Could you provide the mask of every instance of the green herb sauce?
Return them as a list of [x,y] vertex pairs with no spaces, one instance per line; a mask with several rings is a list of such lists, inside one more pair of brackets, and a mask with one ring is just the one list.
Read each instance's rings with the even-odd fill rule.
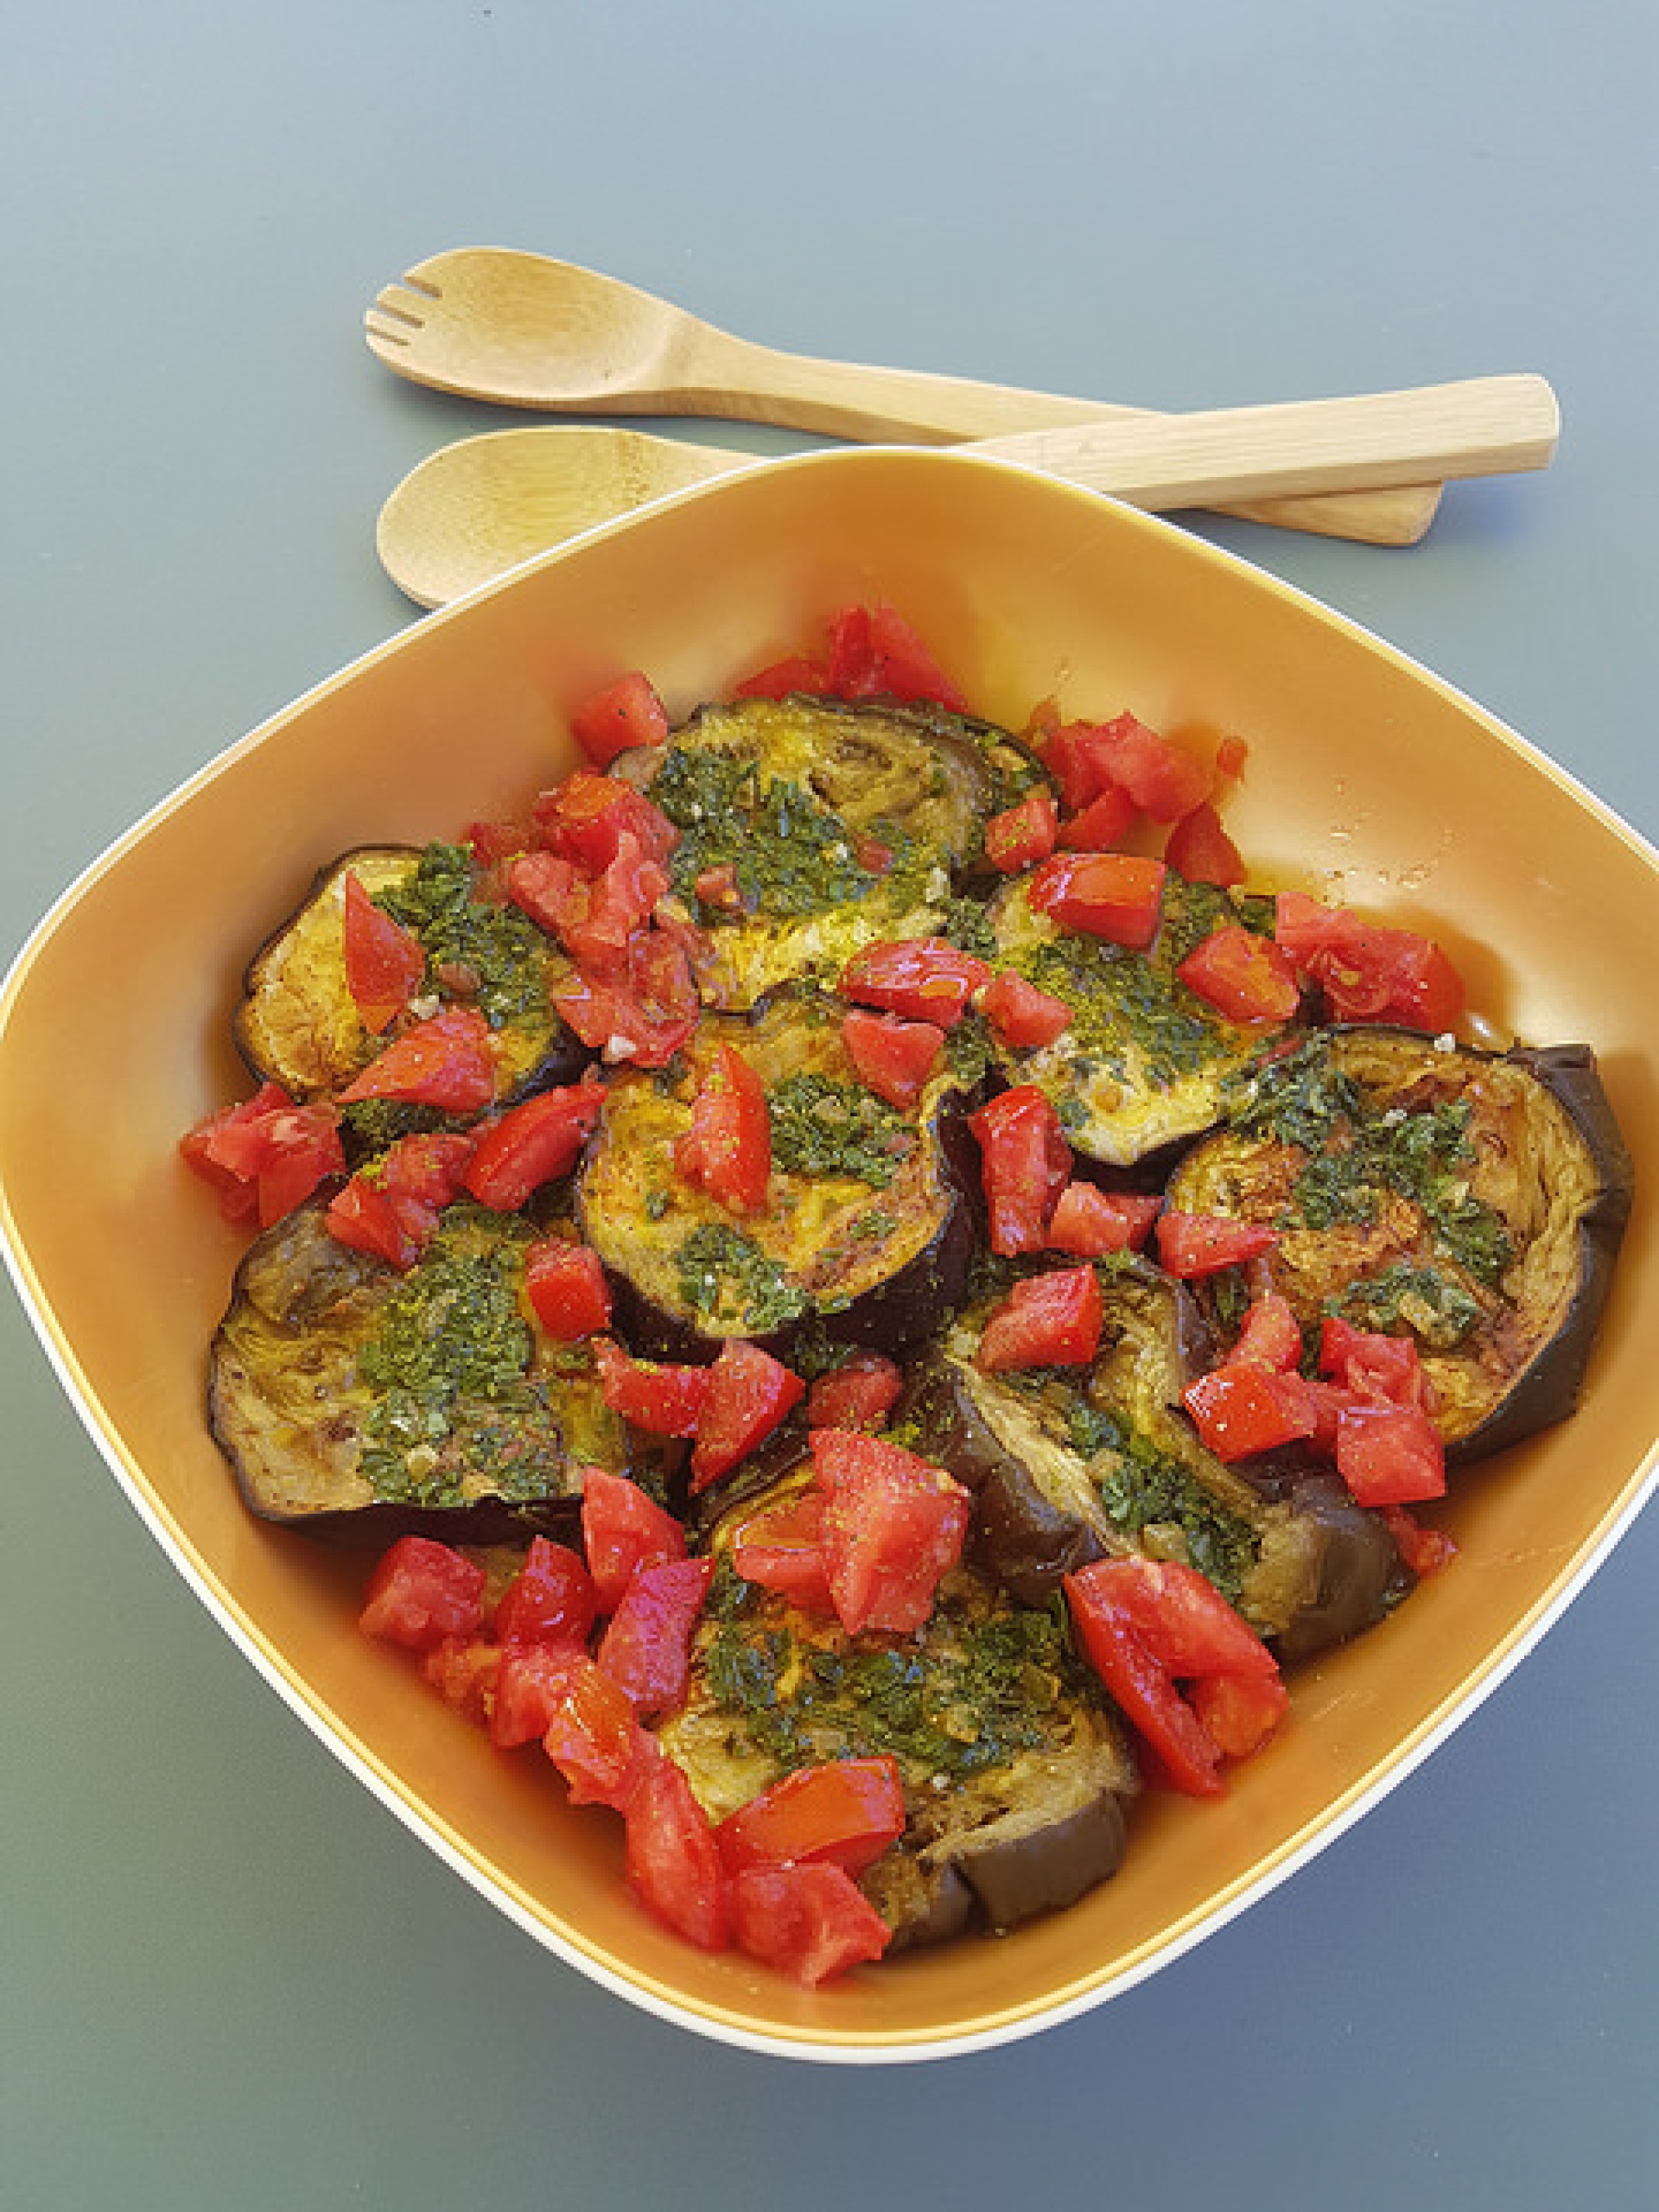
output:
[[763,1334],[811,1311],[811,1302],[805,1292],[790,1280],[781,1265],[743,1233],[722,1224],[702,1224],[682,1242],[676,1256],[680,1297],[711,1334],[735,1330]]
[[855,834],[841,817],[799,784],[766,776],[752,759],[698,746],[671,745],[651,785],[651,799],[682,832],[670,866],[674,889],[689,902],[695,902],[696,878],[710,868],[731,866],[745,908],[769,915],[800,919],[868,897],[884,878],[858,862]]
[[786,1171],[804,1176],[847,1177],[880,1189],[887,1186],[917,1146],[917,1133],[908,1118],[860,1085],[811,1072],[787,1077],[769,1093],[773,1158]]
[[434,842],[425,847],[412,877],[375,893],[375,904],[416,937],[427,956],[428,977],[448,965],[464,969],[477,978],[476,1004],[493,1027],[536,1018],[547,1013],[546,941],[530,918],[514,905],[483,903],[472,897],[476,871],[466,848]]

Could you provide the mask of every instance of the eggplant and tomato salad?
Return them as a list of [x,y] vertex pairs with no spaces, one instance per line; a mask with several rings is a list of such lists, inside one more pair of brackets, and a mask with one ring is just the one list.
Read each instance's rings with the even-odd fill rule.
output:
[[675,726],[646,675],[622,678],[573,718],[585,763],[509,820],[468,823],[452,842],[342,854],[252,961],[234,1027],[254,1087],[186,1134],[180,1150],[251,1237],[209,1358],[211,1427],[255,1515],[376,1553],[362,1618],[507,1753],[538,1745],[577,1801],[620,1819],[628,1880],[647,1910],[704,1948],[734,1947],[812,1985],[885,1954],[1057,1910],[1111,1875],[1146,1787],[1213,1796],[1285,1721],[1287,1670],[1381,1623],[1456,1549],[1434,1510],[1454,1470],[1572,1412],[1631,1201],[1630,1165],[1587,1047],[1483,1050],[1464,1041],[1462,980],[1431,939],[1249,877],[1221,816],[1243,744],[1200,757],[1126,714],[1088,723],[1041,708],[1018,733],[976,720],[909,626],[884,607],[837,615],[820,649],[774,663]]

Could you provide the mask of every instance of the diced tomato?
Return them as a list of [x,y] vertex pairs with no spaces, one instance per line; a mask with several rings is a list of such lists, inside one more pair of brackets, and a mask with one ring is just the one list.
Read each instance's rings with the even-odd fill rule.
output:
[[695,879],[693,889],[695,896],[701,904],[719,908],[728,913],[742,911],[744,901],[734,864],[725,863],[702,870]]
[[727,1340],[708,1372],[708,1390],[698,1419],[690,1463],[690,1490],[695,1495],[735,1467],[769,1436],[805,1395],[806,1387],[801,1377],[757,1345],[742,1339]]
[[892,866],[896,854],[894,848],[867,834],[858,834],[854,839],[854,856],[859,866],[867,872],[878,876],[887,874]]
[[668,734],[668,718],[662,701],[648,678],[641,672],[629,672],[586,700],[571,715],[571,728],[584,751],[597,768],[605,768],[622,752],[635,747],[665,744]]
[[691,1638],[714,1572],[714,1559],[705,1557],[659,1562],[638,1568],[629,1580],[602,1637],[595,1657],[599,1667],[621,1688],[642,1719],[668,1711],[684,1700],[689,1675]]
[[544,1738],[577,1674],[590,1662],[584,1649],[576,1642],[520,1641],[501,1647],[489,1711],[489,1734],[498,1749],[513,1749]]
[[1294,963],[1280,945],[1238,925],[1231,923],[1210,933],[1176,967],[1178,980],[1230,1021],[1243,1024],[1286,1022],[1295,1015],[1301,1001]]
[[327,1176],[343,1171],[344,1163],[336,1109],[326,1103],[298,1105],[280,1085],[267,1082],[249,1099],[206,1116],[180,1140],[179,1153],[192,1170],[216,1189],[225,1219],[269,1227],[304,1201]]
[[422,1675],[449,1706],[474,1725],[489,1726],[501,1656],[500,1648],[493,1643],[465,1634],[448,1638],[424,1652],[421,1663]]
[[1293,1309],[1283,1294],[1273,1291],[1256,1297],[1247,1309],[1238,1336],[1229,1356],[1230,1361],[1251,1363],[1277,1371],[1289,1371],[1298,1367],[1303,1353],[1303,1335]]
[[788,655],[760,669],[732,687],[734,698],[754,697],[781,699],[793,695],[822,696],[830,690],[830,675],[826,666],[805,655]]
[[482,1014],[471,1006],[450,1006],[396,1036],[338,1096],[343,1103],[371,1098],[386,1098],[426,1105],[457,1115],[475,1113],[489,1104],[495,1095],[495,1069],[489,1025]]
[[1086,1580],[1087,1568],[1065,1577],[1065,1588],[1071,1615],[1085,1654],[1133,1728],[1155,1756],[1159,1776],[1184,1794],[1211,1796],[1223,1794],[1219,1749],[1176,1686],[1169,1670],[1149,1651],[1143,1638],[1105,1592],[1097,1595]]
[[1424,1526],[1404,1505],[1387,1505],[1379,1510],[1407,1569],[1420,1579],[1442,1571],[1456,1554],[1455,1540],[1445,1531]]
[[1452,1026],[1462,1011],[1465,991],[1451,960],[1431,940],[1416,932],[1367,922],[1346,908],[1326,906],[1302,893],[1289,892],[1276,897],[1275,936],[1300,970],[1319,987],[1338,1019],[1381,1022],[1395,1021],[1438,1034]]
[[881,1958],[891,1940],[892,1929],[842,1868],[825,1861],[748,1868],[735,1875],[731,1886],[733,1931],[737,1943],[746,1954],[793,1978],[805,1987],[816,1987],[857,1964]]
[[1201,882],[1227,887],[1244,883],[1247,873],[1242,854],[1224,828],[1214,805],[1206,800],[1176,822],[1165,843],[1164,857],[1170,867],[1188,882]]
[[1248,1360],[1228,1360],[1187,1387],[1182,1399],[1206,1448],[1228,1464],[1313,1435],[1318,1416],[1307,1386],[1299,1375],[1270,1369]]
[[1277,1679],[1279,1664],[1268,1647],[1201,1571],[1185,1563],[1131,1555],[1095,1562],[1079,1574],[1096,1604],[1109,1606],[1133,1626],[1157,1661],[1177,1679],[1225,1675]]
[[1279,1241],[1279,1232],[1269,1226],[1224,1216],[1194,1214],[1165,1208],[1156,1226],[1160,1261],[1167,1273],[1182,1279],[1200,1277],[1245,1262],[1273,1249]]
[[591,1247],[550,1236],[532,1245],[526,1255],[525,1289],[542,1329],[556,1342],[574,1343],[609,1328],[613,1301],[602,1262]]
[[674,1146],[675,1168],[683,1181],[701,1188],[731,1212],[744,1214],[759,1212],[766,1206],[771,1169],[770,1122],[764,1087],[751,1065],[732,1047],[723,1042],[715,1048],[713,1061],[693,1103],[691,1126]]
[[1073,1181],[1062,1191],[1050,1218],[1045,1241],[1048,1248],[1091,1260],[1115,1250],[1140,1249],[1161,1210],[1162,1200],[1154,1194],[1109,1193],[1087,1182]]
[[915,1021],[948,1030],[961,1018],[973,994],[989,981],[992,971],[985,962],[939,938],[878,941],[863,947],[844,969],[839,988],[843,996]]
[[821,1491],[811,1490],[789,1501],[763,1509],[741,1522],[733,1534],[731,1556],[733,1569],[740,1577],[786,1597],[805,1610],[823,1613],[833,1611],[823,1543],[826,1498]]
[[1327,1316],[1322,1324],[1319,1353],[1320,1370],[1366,1402],[1402,1405],[1431,1412],[1431,1390],[1414,1338],[1358,1329],[1339,1316]]
[[484,1569],[455,1549],[434,1539],[412,1534],[398,1539],[380,1559],[368,1583],[358,1624],[366,1635],[417,1650],[430,1650],[449,1638],[477,1636],[483,1623]]
[[903,1112],[915,1107],[937,1066],[945,1042],[945,1030],[928,1021],[907,1021],[896,1016],[854,1007],[842,1018],[842,1038],[861,1082],[884,1102]]
[[1237,1760],[1253,1756],[1274,1734],[1290,1707],[1290,1694],[1279,1675],[1206,1675],[1194,1682],[1188,1694],[1194,1713],[1224,1758]]
[[906,1817],[902,1785],[897,1761],[888,1754],[836,1759],[793,1770],[716,1825],[716,1840],[728,1872],[734,1875],[750,1866],[830,1862],[854,1876],[872,1863],[903,1831]]
[[902,701],[927,700],[958,712],[966,711],[966,699],[946,676],[917,631],[890,606],[879,605],[844,608],[830,623],[827,688],[831,696],[849,699],[885,696]]
[[419,990],[426,975],[426,956],[419,939],[376,905],[355,871],[347,872],[344,883],[343,930],[343,963],[348,988],[363,1026],[375,1035],[385,1030]]
[[616,981],[626,974],[633,942],[670,886],[668,873],[630,830],[618,834],[615,855],[597,876],[586,876],[578,864],[554,851],[538,848],[508,862],[504,878],[507,896],[542,928],[556,937],[588,980]]
[[585,1561],[574,1549],[544,1535],[532,1536],[524,1565],[497,1600],[491,1626],[497,1641],[504,1644],[522,1642],[548,1642],[568,1645],[584,1645],[599,1612],[599,1593]]
[[1042,991],[1012,969],[998,972],[979,994],[975,1003],[1001,1042],[1015,1049],[1037,1048],[1054,1042],[1072,1024],[1073,1012],[1067,1002]]
[[646,1778],[669,1763],[654,1737],[642,1726],[625,1693],[593,1661],[580,1654],[566,1674],[560,1692],[550,1698],[543,1746],[549,1758],[565,1780],[572,1803],[601,1805],[626,1814]]
[[1213,779],[1212,768],[1127,713],[1104,724],[1072,722],[1053,730],[1041,748],[1044,764],[1057,779],[1067,809],[1084,809],[1109,787],[1121,791],[1156,822],[1175,822],[1210,798]]
[[1060,849],[1099,852],[1110,851],[1122,843],[1139,819],[1139,809],[1127,793],[1109,785],[1060,825],[1056,840]]
[[905,1382],[901,1369],[887,1356],[867,1349],[853,1352],[842,1364],[818,1377],[811,1387],[806,1401],[805,1418],[808,1426],[872,1430],[881,1429],[902,1394]]
[[988,819],[984,828],[985,856],[1000,872],[1014,874],[1048,858],[1054,850],[1058,831],[1058,812],[1052,793],[1038,789]]
[[1149,947],[1158,931],[1167,869],[1163,860],[1120,853],[1080,852],[1057,855],[1035,870],[1026,892],[1030,903],[1063,926],[1134,950]]
[[647,1910],[678,1935],[707,1951],[725,1948],[731,1934],[731,1905],[727,1885],[711,1825],[698,1803],[684,1771],[669,1758],[654,1761],[630,1793],[624,1810],[626,1869],[629,1886]]
[[642,1566],[685,1557],[685,1534],[679,1522],[658,1504],[632,1480],[595,1468],[584,1469],[581,1518],[584,1550],[602,1614],[615,1611],[633,1574]]
[[513,1107],[481,1134],[465,1176],[465,1188],[481,1204],[501,1212],[517,1212],[538,1188],[568,1173],[575,1165],[587,1136],[598,1123],[605,1097],[605,1087],[595,1080],[540,1092]]
[[686,950],[658,927],[638,931],[629,946],[627,973],[617,980],[597,980],[580,975],[553,1000],[556,1010],[585,1044],[603,1053],[605,1059],[649,1068],[665,1066],[695,1032],[700,1010],[696,986]]
[[989,1213],[989,1239],[993,1250],[1006,1257],[1042,1249],[1054,1209],[1070,1177],[1072,1155],[1053,1103],[1037,1085],[1024,1084],[1001,1092],[970,1117],[969,1126],[981,1146],[982,1182]]
[[976,1357],[977,1364],[988,1373],[1042,1366],[1085,1364],[1092,1359],[1098,1347],[1103,1317],[1103,1298],[1093,1266],[1085,1265],[1027,1278],[1014,1284],[1005,1301],[992,1314],[984,1329]]
[[1337,1469],[1356,1502],[1365,1506],[1404,1505],[1443,1496],[1446,1484],[1443,1439],[1428,1415],[1414,1405],[1367,1405],[1347,1407],[1339,1414],[1335,1455]]
[[708,1394],[711,1369],[706,1366],[654,1363],[635,1359],[609,1338],[602,1336],[593,1341],[606,1405],[633,1425],[653,1434],[689,1437],[695,1434]]
[[488,877],[492,876],[503,862],[526,849],[531,841],[531,826],[522,822],[480,820],[467,823],[461,839],[471,852],[476,866]]
[[573,863],[586,878],[598,878],[617,857],[624,837],[631,837],[642,853],[659,864],[666,861],[680,842],[680,830],[643,793],[623,777],[579,768],[554,788],[538,796],[532,809],[534,843]]
[[1245,739],[1237,735],[1228,735],[1222,738],[1217,746],[1214,765],[1217,778],[1236,782],[1242,776],[1248,761],[1249,745]]
[[823,1541],[829,1585],[837,1618],[850,1636],[871,1628],[904,1634],[921,1626],[930,1615],[939,1580],[959,1559],[972,1507],[969,1493],[946,1473],[896,1445],[858,1431],[822,1429],[811,1431],[811,1449],[817,1479],[827,1493]]
[[471,1136],[460,1133],[418,1133],[398,1140],[381,1158],[354,1175],[330,1202],[325,1215],[325,1224],[336,1241],[377,1256],[402,1271],[415,1264],[434,1235],[442,1210],[459,1195],[474,1143]]

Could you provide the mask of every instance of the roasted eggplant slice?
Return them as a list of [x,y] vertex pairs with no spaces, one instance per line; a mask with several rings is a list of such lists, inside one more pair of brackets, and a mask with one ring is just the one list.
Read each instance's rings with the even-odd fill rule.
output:
[[479,1543],[527,1530],[569,1535],[576,1522],[583,1466],[626,1467],[625,1434],[605,1404],[588,1353],[545,1340],[524,1316],[524,1252],[535,1234],[520,1220],[464,1204],[449,1209],[427,1255],[405,1275],[337,1243],[316,1203],[291,1214],[249,1248],[211,1350],[210,1423],[255,1514],[324,1534],[379,1541],[412,1529]]
[[720,1566],[694,1650],[692,1686],[686,1703],[659,1731],[710,1816],[720,1820],[793,1767],[839,1757],[890,1753],[901,1767],[908,1818],[903,1835],[862,1879],[867,1893],[895,1929],[896,1943],[936,1940],[972,1921],[1000,1929],[1073,1902],[1116,1869],[1125,1845],[1124,1804],[1137,1786],[1132,1757],[1097,1681],[1075,1658],[1056,1610],[1021,1607],[972,1570],[957,1569],[945,1579],[930,1622],[913,1638],[848,1637],[832,1618],[804,1613],[734,1575],[726,1547],[753,1504],[726,1517],[714,1545]]
[[1094,1559],[1132,1553],[1184,1560],[1204,1572],[1261,1634],[1301,1655],[1378,1620],[1406,1586],[1395,1547],[1375,1516],[1314,1510],[1294,1492],[1270,1496],[1205,1450],[1180,1408],[1180,1388],[1195,1367],[1190,1340],[1198,1319],[1187,1290],[1146,1263],[1130,1260],[1105,1273],[1103,1347],[1091,1369],[984,1373],[974,1360],[988,1309],[968,1310],[917,1370],[900,1411],[901,1433],[915,1433],[917,1449],[945,1466],[975,1494],[974,1556],[1020,1600],[1046,1603],[1066,1573]]
[[[1437,1421],[1455,1457],[1481,1457],[1573,1411],[1631,1205],[1632,1166],[1587,1048],[1577,1046],[1485,1054],[1396,1028],[1352,1027],[1320,1035],[1252,1078],[1224,1130],[1190,1153],[1170,1186],[1172,1206],[1267,1223],[1283,1232],[1260,1267],[1311,1333],[1325,1314],[1339,1314],[1362,1328],[1415,1337],[1432,1389]],[[1221,1279],[1205,1295],[1224,1328],[1230,1285]]]
[[673,887],[703,946],[693,963],[703,1002],[723,1011],[745,1011],[780,983],[806,975],[832,982],[855,950],[872,940],[937,934],[949,921],[953,884],[981,870],[984,821],[1020,791],[1042,781],[1042,770],[1007,733],[939,709],[796,697],[704,707],[662,746],[623,755],[616,769],[646,790],[681,832],[672,865]]
[[[618,1330],[639,1349],[663,1357],[707,1355],[726,1337],[751,1337],[781,1346],[808,1321],[836,1336],[896,1346],[925,1335],[961,1294],[976,1237],[977,1201],[971,1145],[951,1111],[957,1079],[944,1064],[909,1114],[887,1107],[860,1082],[842,1039],[840,1003],[804,988],[777,993],[750,1019],[709,1015],[673,1066],[653,1074],[629,1070],[617,1074],[578,1182],[579,1219],[613,1280]],[[676,1171],[674,1148],[690,1127],[693,1104],[721,1043],[733,1046],[762,1079],[770,1111],[773,1170],[764,1211],[738,1217]]]
[[589,1055],[552,1005],[574,973],[568,957],[517,908],[477,897],[478,877],[469,853],[463,847],[434,844],[422,848],[396,846],[357,848],[321,870],[302,902],[253,957],[234,1025],[240,1050],[256,1076],[279,1083],[295,1098],[307,1099],[344,1086],[386,1041],[365,1029],[346,982],[343,941],[346,878],[354,874],[374,900],[417,937],[428,956],[428,1012],[444,1003],[471,1003],[483,1012],[495,1032],[502,1102],[543,1085],[573,1080]]
[[998,965],[1011,968],[1073,1010],[1072,1024],[1051,1045],[1000,1051],[1002,1071],[1011,1083],[1036,1083],[1053,1098],[1073,1150],[1097,1162],[1121,1167],[1206,1130],[1219,1119],[1229,1085],[1258,1060],[1275,1032],[1228,1023],[1183,985],[1174,972],[1187,953],[1218,927],[1251,919],[1260,903],[1171,874],[1165,880],[1163,922],[1154,945],[1144,953],[1064,927],[1030,902],[1025,879],[1014,879],[990,904]]

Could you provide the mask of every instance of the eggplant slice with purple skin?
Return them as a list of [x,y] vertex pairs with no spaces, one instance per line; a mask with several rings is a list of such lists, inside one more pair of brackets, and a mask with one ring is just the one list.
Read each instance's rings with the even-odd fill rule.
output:
[[549,1341],[525,1319],[524,1254],[538,1233],[525,1221],[463,1203],[447,1210],[432,1246],[406,1274],[337,1243],[325,1227],[321,1200],[289,1215],[249,1247],[210,1352],[210,1425],[255,1515],[330,1538],[383,1544],[406,1532],[485,1544],[539,1532],[574,1540],[580,1514],[580,1469],[590,1463],[628,1472],[628,1440],[607,1407],[589,1353]]
[[[1222,1130],[1189,1152],[1169,1188],[1172,1207],[1268,1224],[1282,1232],[1251,1279],[1285,1293],[1310,1337],[1328,1313],[1364,1328],[1416,1340],[1450,1459],[1469,1462],[1504,1448],[1574,1411],[1631,1206],[1632,1165],[1589,1048],[1577,1045],[1484,1054],[1402,1029],[1358,1025],[1323,1032],[1253,1078]],[[1231,1273],[1203,1285],[1200,1293],[1220,1336],[1230,1338],[1245,1286]]]
[[1023,1607],[970,1567],[945,1576],[929,1622],[912,1637],[848,1636],[832,1617],[805,1612],[738,1577],[729,1564],[731,1540],[753,1514],[793,1495],[807,1478],[798,1472],[721,1518],[710,1546],[720,1565],[693,1646],[691,1686],[685,1702],[657,1731],[712,1819],[720,1820],[794,1767],[841,1757],[890,1754],[899,1763],[908,1819],[904,1834],[860,1880],[902,1948],[939,1940],[975,1925],[1000,1930],[1073,1902],[1115,1871],[1126,1847],[1126,1808],[1139,1784],[1123,1731],[1097,1680],[1076,1657],[1056,1609]]
[[1042,769],[1007,732],[936,708],[795,696],[704,706],[661,745],[623,754],[611,769],[646,792],[680,832],[670,872],[682,920],[696,926],[694,969],[703,1003],[723,1012],[745,1012],[780,985],[806,976],[832,985],[854,952],[871,941],[949,934],[963,919],[982,937],[981,911],[955,894],[984,882],[984,823],[1029,789],[1046,785]]
[[[552,1004],[574,973],[569,957],[518,908],[477,898],[478,873],[465,847],[434,845],[366,847],[349,851],[320,870],[301,902],[252,957],[234,1024],[237,1045],[252,1073],[304,1101],[344,1087],[387,1042],[364,1027],[347,983],[343,941],[346,878],[354,874],[374,902],[417,937],[427,954],[428,1012],[455,1002],[476,1006],[491,1024],[499,1071],[500,1104],[538,1089],[575,1079],[591,1056]],[[379,1139],[419,1122],[371,1101],[368,1109],[348,1109],[348,1138],[360,1119]]]
[[[603,1121],[588,1147],[578,1182],[578,1218],[612,1285],[617,1332],[636,1351],[661,1358],[712,1358],[724,1338],[751,1338],[785,1355],[804,1329],[895,1350],[927,1335],[961,1297],[979,1232],[977,1156],[957,1113],[963,1088],[945,1059],[909,1113],[887,1106],[860,1083],[842,1037],[843,1004],[805,987],[776,992],[749,1018],[708,1015],[676,1062],[655,1073],[627,1069],[611,1077]],[[757,1073],[769,1096],[773,1170],[764,1211],[740,1218],[676,1172],[674,1152],[718,1045],[732,1045]]]
[[1282,1656],[1302,1656],[1358,1633],[1383,1617],[1410,1585],[1396,1547],[1382,1520],[1314,1475],[1271,1468],[1255,1482],[1206,1451],[1179,1405],[1182,1385],[1204,1366],[1205,1331],[1187,1290],[1146,1262],[1131,1257],[1101,1269],[1105,1314],[1100,1351],[1090,1368],[985,1373],[975,1359],[990,1303],[963,1312],[914,1374],[898,1413],[899,1431],[975,1493],[972,1548],[977,1562],[1026,1603],[1047,1603],[1069,1572],[1097,1559],[1134,1553],[1191,1564],[1203,1572]]

